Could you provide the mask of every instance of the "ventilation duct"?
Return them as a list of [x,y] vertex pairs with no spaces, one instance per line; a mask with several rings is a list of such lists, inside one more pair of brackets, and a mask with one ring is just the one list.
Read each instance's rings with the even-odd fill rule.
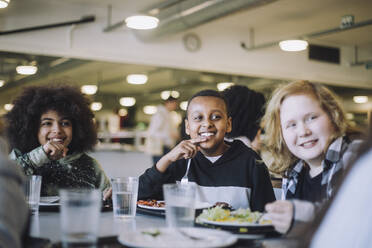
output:
[[144,41],[153,39],[154,38],[179,32],[204,24],[208,22],[228,15],[233,13],[273,2],[277,0],[197,0],[188,0],[180,1],[168,0],[169,4],[164,4],[156,6],[146,12],[150,15],[157,17],[159,20],[159,25],[156,29],[144,31],[138,30],[134,31],[137,36]]

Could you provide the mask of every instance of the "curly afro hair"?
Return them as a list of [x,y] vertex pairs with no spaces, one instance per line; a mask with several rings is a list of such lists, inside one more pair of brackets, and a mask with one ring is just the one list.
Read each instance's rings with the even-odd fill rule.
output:
[[97,134],[96,127],[93,120],[94,115],[90,109],[90,101],[82,95],[78,89],[74,87],[65,85],[58,86],[35,86],[25,88],[21,94],[13,101],[14,107],[5,116],[6,124],[6,133],[11,149],[17,148],[23,153],[29,152],[40,145],[37,137],[40,125],[40,119],[42,114],[50,110],[53,110],[60,114],[68,117],[72,123],[73,131],[71,143],[69,145],[69,153],[78,152],[83,152],[92,150],[97,141]]
[[260,121],[264,113],[265,98],[263,94],[250,89],[245,86],[239,85],[235,85],[225,89],[222,93],[227,101],[229,108],[229,114],[232,119],[232,131],[226,134],[227,137],[232,138],[242,136],[246,136],[252,141],[253,141],[260,127]]

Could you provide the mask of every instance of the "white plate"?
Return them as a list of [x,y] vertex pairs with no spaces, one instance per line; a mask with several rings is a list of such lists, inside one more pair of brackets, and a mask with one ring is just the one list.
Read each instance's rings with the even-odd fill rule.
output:
[[[140,204],[138,204],[138,207],[146,209],[155,210],[163,210],[164,212],[165,208],[166,207],[157,207],[151,206]],[[159,203],[164,203],[164,201],[156,201]]]
[[[183,232],[185,232],[190,236],[201,238],[199,241],[188,237],[180,233],[176,229],[166,228],[153,228],[139,229],[132,231],[121,233],[118,239],[121,244],[131,247],[154,248],[191,248],[189,247],[198,248],[214,248],[230,246],[237,241],[237,237],[229,232],[211,229],[190,227],[191,228],[181,228]],[[161,233],[155,237],[148,234],[144,234],[143,232],[156,232],[157,230]]]
[[[195,209],[200,209],[207,208],[212,206],[213,205],[206,202],[198,202],[194,205],[196,205]],[[139,204],[137,205],[141,208],[155,210],[165,210],[165,207],[157,207],[149,206],[141,204]],[[156,201],[159,203],[165,202],[163,201]]]
[[214,221],[199,217],[198,216],[198,221],[202,222],[200,223],[210,224],[218,226],[230,226],[243,227],[247,227],[249,226],[254,227],[263,227],[272,226],[272,224],[262,224],[246,222],[232,221]]
[[47,197],[40,197],[39,205],[42,206],[58,206],[60,205],[59,200],[60,199],[59,196],[49,196]]

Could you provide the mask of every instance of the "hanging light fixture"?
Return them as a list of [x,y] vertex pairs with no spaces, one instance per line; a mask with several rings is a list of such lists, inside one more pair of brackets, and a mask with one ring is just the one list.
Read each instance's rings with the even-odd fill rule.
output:
[[187,110],[188,102],[186,101],[182,101],[180,104],[180,108],[185,111]]
[[0,0],[0,8],[6,8],[8,5],[10,1],[11,0]]
[[159,19],[155,17],[143,15],[134,15],[136,16],[131,16],[125,19],[126,26],[129,28],[142,30],[153,29],[157,27],[159,22]]
[[11,109],[15,106],[13,104],[9,103],[7,104],[5,104],[4,107],[5,110],[8,111],[13,110]]
[[102,109],[102,103],[100,102],[92,102],[91,105],[91,110],[94,111],[98,111]]
[[135,105],[136,101],[137,100],[133,97],[122,97],[121,99],[120,97],[119,103],[120,101],[120,105],[127,107],[129,107]]
[[353,99],[354,102],[360,104],[368,102],[368,97],[366,96],[354,96]]
[[30,64],[26,65],[20,65],[16,67],[16,70],[18,74],[25,75],[32,75],[36,73],[38,69],[36,65],[36,61],[31,62]]
[[157,107],[153,105],[146,105],[148,106],[144,106],[143,111],[145,114],[150,115],[155,114],[157,111]]
[[217,89],[220,91],[222,91],[231,86],[235,84],[232,82],[222,82],[217,84]]
[[140,84],[144,84],[146,83],[148,79],[147,75],[143,74],[129,74],[126,79],[129,84],[135,84],[139,85]]
[[306,49],[308,45],[308,42],[304,40],[286,40],[279,42],[279,47],[284,51],[289,51],[293,52],[298,51],[302,51]]
[[81,87],[81,91],[83,94],[90,95],[94,95],[96,93],[98,88],[97,85],[84,85]]

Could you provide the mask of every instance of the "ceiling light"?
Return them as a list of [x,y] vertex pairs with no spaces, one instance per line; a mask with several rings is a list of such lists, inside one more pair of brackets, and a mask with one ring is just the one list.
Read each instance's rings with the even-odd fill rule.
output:
[[165,100],[169,98],[170,94],[170,91],[162,91],[161,94],[161,99]]
[[222,91],[231,86],[235,84],[232,82],[222,82],[217,84],[217,89],[220,91]]
[[170,93],[173,98],[178,98],[180,95],[181,94],[177,91],[171,91],[171,93]]
[[7,103],[9,104],[5,104],[4,107],[5,110],[8,111],[13,110],[11,109],[15,106],[13,104]]
[[279,45],[281,49],[281,50],[286,51],[301,51],[306,49],[308,45],[308,42],[304,40],[285,40],[280,42],[279,41]]
[[161,97],[163,100],[167,100],[171,95],[174,98],[178,98],[180,95],[181,94],[177,91],[162,91],[161,93]]
[[5,82],[5,80],[0,80],[0,87],[4,86]]
[[146,83],[148,79],[147,75],[143,74],[131,74],[127,76],[127,79],[126,77],[128,83],[133,84],[144,84]]
[[97,91],[98,87],[95,85],[84,85],[81,87],[81,91],[83,94],[90,95],[94,95]]
[[136,16],[131,16],[125,19],[126,26],[129,28],[136,29],[144,30],[149,29],[153,29],[157,27],[160,20],[155,17],[142,15],[138,15]]
[[354,95],[353,100],[355,103],[359,103],[359,104],[368,102],[368,97],[366,96],[355,96]]
[[132,97],[121,97],[119,101],[122,106],[129,107],[135,105],[136,101],[136,99]]
[[6,8],[8,5],[10,1],[11,0],[0,0],[0,8]]
[[187,110],[188,102],[186,101],[182,101],[180,104],[180,108],[185,111]]
[[144,113],[150,115],[155,114],[157,111],[157,107],[153,105],[148,105],[144,107],[143,110]]
[[37,66],[33,65],[19,65],[21,66],[17,66],[16,69],[17,73],[23,75],[32,75],[36,73],[38,69]]
[[128,114],[128,110],[124,108],[121,108],[121,110],[120,108],[118,112],[119,116],[123,117],[127,115]]
[[100,102],[92,102],[91,106],[91,110],[94,111],[98,111],[102,109],[102,103]]

